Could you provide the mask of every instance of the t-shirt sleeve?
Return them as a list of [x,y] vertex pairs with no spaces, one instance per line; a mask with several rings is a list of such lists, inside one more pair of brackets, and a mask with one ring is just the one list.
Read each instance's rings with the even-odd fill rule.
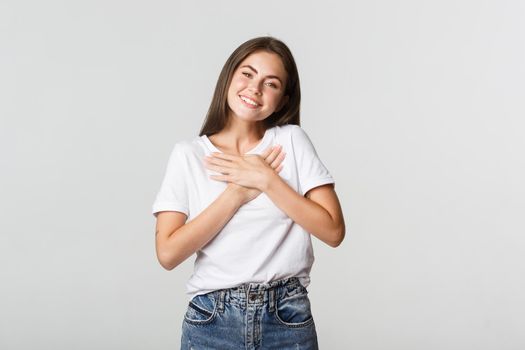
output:
[[307,133],[299,126],[295,126],[292,130],[292,142],[297,164],[300,190],[303,196],[311,189],[326,184],[335,183],[334,179],[320,159]]
[[170,156],[162,183],[160,189],[157,193],[156,197],[152,206],[152,214],[156,217],[158,212],[165,211],[176,211],[181,212],[189,216],[189,202],[186,175],[185,176],[184,156],[181,144],[175,144]]

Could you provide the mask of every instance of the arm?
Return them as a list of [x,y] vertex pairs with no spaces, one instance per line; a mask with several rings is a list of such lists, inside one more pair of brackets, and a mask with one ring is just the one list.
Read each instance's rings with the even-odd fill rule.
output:
[[[157,214],[156,241],[157,256],[160,263],[166,270],[171,270],[177,266],[204,246],[217,235],[242,205],[258,196],[262,192],[253,188],[246,188],[230,182],[222,194],[189,223],[185,224],[187,218],[186,214],[175,211],[162,211]],[[270,147],[263,152],[261,158],[272,174],[278,174],[282,169],[281,164],[285,156],[279,148]]]
[[316,187],[307,192],[304,198],[292,188],[277,174],[273,174],[263,190],[270,199],[295,222],[312,234],[330,246],[335,248],[341,243],[345,235],[345,225],[343,216],[339,201],[332,185],[325,185]]
[[195,218],[186,224],[185,223],[187,218],[185,214],[174,211],[169,211],[159,212],[157,216],[156,233],[156,247],[157,257],[161,265],[167,270],[171,270],[177,266],[204,246],[220,231],[233,216],[242,204],[242,200],[238,192],[229,185],[222,194]]

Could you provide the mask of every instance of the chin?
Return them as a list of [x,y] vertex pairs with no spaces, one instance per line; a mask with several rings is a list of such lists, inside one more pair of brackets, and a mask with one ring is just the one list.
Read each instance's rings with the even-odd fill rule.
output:
[[268,117],[262,117],[259,115],[254,115],[243,113],[238,113],[234,111],[233,112],[234,117],[235,117],[244,121],[249,121],[254,122],[261,121],[267,118]]

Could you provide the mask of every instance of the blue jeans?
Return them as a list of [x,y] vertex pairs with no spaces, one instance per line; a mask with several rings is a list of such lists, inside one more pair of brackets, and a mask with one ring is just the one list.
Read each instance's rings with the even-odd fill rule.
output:
[[195,296],[189,303],[182,325],[181,350],[202,350],[215,349],[219,350],[300,349],[318,349],[317,335],[306,288],[302,286],[297,277],[292,277],[267,283],[247,283],[234,288],[217,290],[206,294]]

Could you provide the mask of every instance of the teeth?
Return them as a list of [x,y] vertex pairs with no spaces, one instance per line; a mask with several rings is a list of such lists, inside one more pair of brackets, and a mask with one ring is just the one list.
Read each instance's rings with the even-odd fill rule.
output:
[[258,104],[253,101],[242,96],[240,96],[241,99],[246,102],[252,105],[257,106]]

